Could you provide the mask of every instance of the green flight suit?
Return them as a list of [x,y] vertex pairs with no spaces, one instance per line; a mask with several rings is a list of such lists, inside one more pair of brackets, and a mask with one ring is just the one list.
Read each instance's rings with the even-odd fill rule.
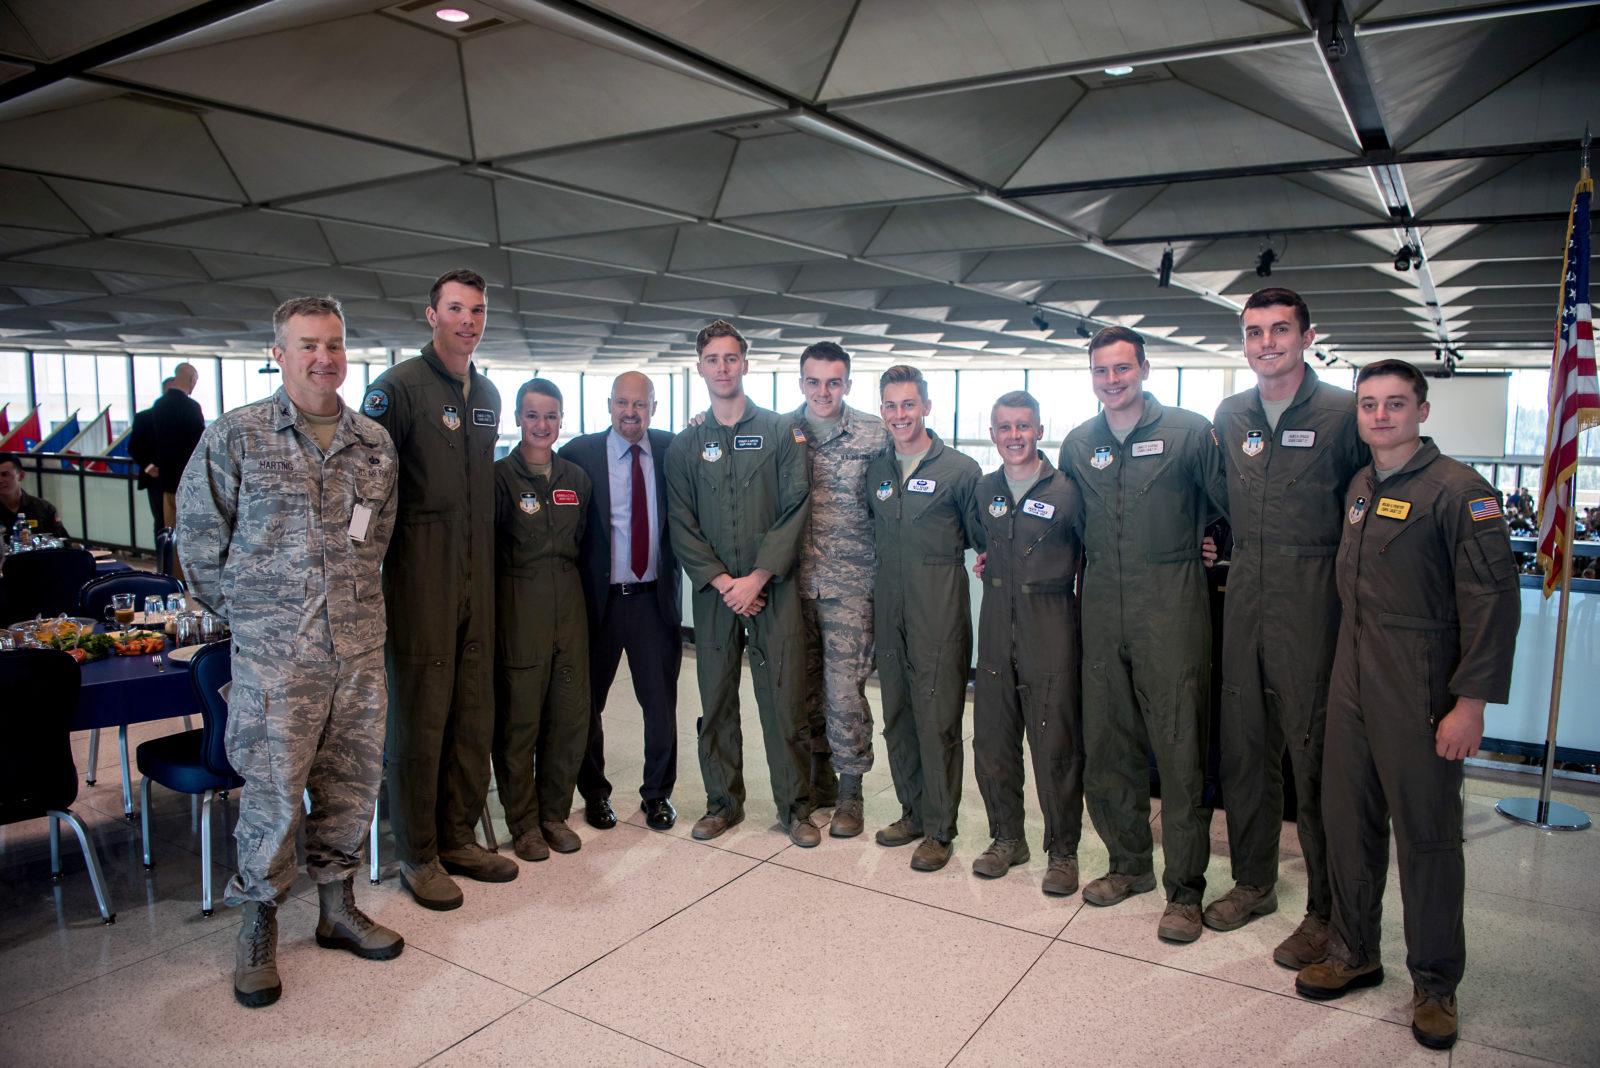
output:
[[515,448],[495,464],[495,728],[493,760],[498,791],[513,839],[544,821],[563,822],[570,812],[577,774],[587,743],[590,709],[587,617],[578,559],[592,487],[589,477],[578,465],[554,455],[549,479],[533,473],[519,449]]
[[389,699],[386,754],[391,820],[400,861],[422,864],[444,851],[472,843],[488,791],[493,720],[491,639],[494,622],[494,451],[500,420],[500,396],[491,381],[471,369],[468,398],[428,343],[418,357],[396,364],[370,385],[361,411],[388,430],[398,454],[399,501],[396,525],[382,571],[388,626],[386,647]]
[[874,589],[874,625],[886,747],[895,788],[905,816],[921,824],[927,835],[949,843],[955,838],[963,777],[962,723],[972,646],[966,548],[979,544],[982,537],[970,500],[982,472],[977,463],[929,432],[931,447],[909,477],[903,481],[893,446],[873,460],[866,470],[879,564]]
[[1471,468],[1442,455],[1426,436],[1417,452],[1383,483],[1367,465],[1351,481],[1336,569],[1343,610],[1330,689],[1323,796],[1333,907],[1329,953],[1356,967],[1380,961],[1380,916],[1387,879],[1391,819],[1396,846],[1408,965],[1415,984],[1431,995],[1454,995],[1465,966],[1462,762],[1437,756],[1435,729],[1460,696],[1503,704],[1509,696],[1516,633],[1521,619],[1520,582],[1497,492]]
[[1044,849],[1059,856],[1075,855],[1082,829],[1084,755],[1080,706],[1079,643],[1075,584],[1082,556],[1082,497],[1074,482],[1041,456],[1040,477],[1019,502],[1012,499],[1003,467],[982,477],[971,502],[984,539],[976,548],[987,553],[979,623],[973,749],[976,778],[989,815],[991,838],[1023,838],[1025,773],[1021,756],[1025,731],[1044,820]]
[[1287,745],[1295,781],[1298,835],[1308,875],[1308,910],[1326,921],[1331,907],[1320,796],[1328,689],[1340,615],[1334,568],[1349,480],[1371,455],[1358,436],[1353,393],[1321,382],[1308,366],[1291,403],[1272,428],[1255,387],[1225,399],[1217,409],[1215,425],[1227,471],[1233,547],[1224,603],[1221,700],[1221,777],[1234,882],[1263,889],[1277,882],[1283,810],[1283,754]]
[[1154,749],[1161,781],[1164,887],[1171,903],[1200,904],[1209,852],[1209,812],[1201,808],[1211,666],[1210,602],[1200,553],[1205,525],[1226,509],[1226,483],[1220,451],[1208,420],[1184,409],[1165,407],[1146,392],[1143,416],[1120,444],[1101,413],[1069,432],[1061,451],[1060,468],[1073,476],[1084,498],[1086,565],[1082,599],[1084,736],[1086,757],[1085,793],[1091,821],[1110,852],[1110,872],[1141,876],[1153,870],[1146,748]]
[[[791,579],[810,510],[806,447],[791,418],[749,403],[733,426],[722,426],[708,410],[704,423],[681,431],[666,454],[668,517],[673,549],[691,583],[698,679],[702,702],[697,748],[707,795],[707,811],[738,821],[744,813],[743,744],[738,695],[742,653],[749,647],[753,683],[779,820],[786,825],[809,814],[810,749],[805,707],[804,648],[798,586]],[[759,567],[772,573],[763,610],[747,618],[734,614],[711,583],[719,574],[744,577]]]

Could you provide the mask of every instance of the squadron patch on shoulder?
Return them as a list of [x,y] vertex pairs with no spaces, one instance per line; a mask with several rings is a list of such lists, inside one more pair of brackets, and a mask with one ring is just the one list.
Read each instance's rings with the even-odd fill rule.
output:
[[884,501],[888,500],[893,494],[893,482],[887,480],[880,483],[875,492],[877,499]]
[[1002,495],[996,495],[992,499],[988,507],[989,514],[996,518],[1000,518],[1006,515],[1008,510],[1009,504],[1008,499]]
[[803,429],[798,426],[792,428],[793,439],[796,443],[807,444],[807,438]]
[[1367,500],[1366,496],[1358,496],[1349,509],[1347,514],[1349,524],[1353,525],[1361,521],[1366,510]]
[[442,421],[444,426],[451,431],[457,430],[461,425],[461,420],[458,410],[455,406],[445,405],[443,408]]
[[1090,461],[1091,466],[1098,470],[1102,470],[1111,465],[1114,459],[1110,445],[1096,447]]
[[1242,445],[1242,450],[1246,456],[1254,457],[1264,451],[1264,432],[1260,430],[1252,430],[1247,432]]
[[361,409],[362,413],[370,418],[378,418],[386,413],[390,405],[390,400],[386,390],[379,388],[368,390]]
[[533,515],[540,511],[541,505],[536,493],[532,492],[523,492],[520,496],[519,506],[526,514]]

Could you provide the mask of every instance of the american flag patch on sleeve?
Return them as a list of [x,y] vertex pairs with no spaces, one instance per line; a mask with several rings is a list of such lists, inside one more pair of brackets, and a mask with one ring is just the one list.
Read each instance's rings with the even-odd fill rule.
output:
[[1493,498],[1480,498],[1468,502],[1469,511],[1474,522],[1497,518],[1502,516],[1502,512],[1497,500]]

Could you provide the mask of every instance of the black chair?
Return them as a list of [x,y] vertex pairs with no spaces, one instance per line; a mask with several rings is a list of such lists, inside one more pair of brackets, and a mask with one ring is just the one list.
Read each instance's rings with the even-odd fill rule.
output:
[[157,531],[155,536],[157,569],[158,573],[167,576],[174,576],[175,548],[174,531],[172,527],[162,527]]
[[[165,598],[169,594],[183,592],[182,583],[169,575],[138,571],[125,571],[92,578],[82,586],[79,595],[79,613],[83,616],[101,622],[112,596],[119,593],[134,593],[136,605],[141,605],[145,597],[155,595]],[[119,730],[119,748],[125,809],[131,819],[131,782],[127,746],[127,728],[125,724]],[[99,729],[91,730],[86,785],[95,786],[98,761]],[[185,715],[185,730],[192,727],[189,717]]]
[[52,878],[61,879],[60,820],[68,821],[78,837],[104,922],[110,925],[116,921],[98,859],[82,820],[69,808],[77,796],[77,773],[70,747],[70,724],[77,705],[80,676],[77,664],[64,652],[44,649],[23,649],[0,652],[0,693],[6,694],[0,715],[0,732],[6,741],[0,747],[0,825],[48,817]]
[[231,680],[231,650],[229,641],[216,641],[202,648],[190,662],[190,673],[202,710],[202,728],[141,743],[136,750],[137,766],[144,778],[141,788],[141,823],[145,869],[154,868],[150,845],[149,811],[152,782],[173,790],[201,797],[202,914],[212,916],[211,804],[218,792],[243,788],[244,781],[229,763],[224,744],[229,706],[218,690]]
[[4,560],[3,581],[8,611],[14,620],[30,619],[38,615],[50,617],[78,611],[80,589],[97,574],[93,554],[86,549],[56,548],[9,554]]

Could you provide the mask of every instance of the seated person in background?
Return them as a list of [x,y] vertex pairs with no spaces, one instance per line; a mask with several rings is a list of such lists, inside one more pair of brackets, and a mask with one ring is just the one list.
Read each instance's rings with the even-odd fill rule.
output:
[[0,530],[5,538],[9,538],[18,516],[25,515],[35,535],[53,534],[62,538],[70,537],[55,507],[48,501],[27,493],[23,488],[24,480],[21,458],[14,454],[0,454]]

